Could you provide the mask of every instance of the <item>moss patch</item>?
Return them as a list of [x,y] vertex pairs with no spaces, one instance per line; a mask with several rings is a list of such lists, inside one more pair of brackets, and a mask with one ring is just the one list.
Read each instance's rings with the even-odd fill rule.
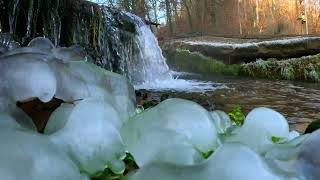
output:
[[285,60],[269,59],[265,60],[260,59],[255,62],[245,64],[241,65],[241,74],[253,77],[265,78],[272,79],[295,80],[300,80],[316,82],[320,82],[320,54],[316,55],[298,58],[294,58]]
[[205,56],[200,53],[196,52],[190,52],[189,50],[181,49],[176,49],[168,59],[169,59],[169,63],[179,68],[184,71],[199,73],[214,73],[228,75],[238,75],[240,70],[240,65],[236,64],[230,65],[225,64],[222,62],[212,58],[208,57]]

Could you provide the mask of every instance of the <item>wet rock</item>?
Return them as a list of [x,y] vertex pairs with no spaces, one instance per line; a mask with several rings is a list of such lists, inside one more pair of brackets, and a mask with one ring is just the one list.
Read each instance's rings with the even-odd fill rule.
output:
[[319,129],[320,129],[320,114],[318,114],[318,117],[317,115],[316,120],[309,124],[306,130],[305,129],[305,134],[311,133]]

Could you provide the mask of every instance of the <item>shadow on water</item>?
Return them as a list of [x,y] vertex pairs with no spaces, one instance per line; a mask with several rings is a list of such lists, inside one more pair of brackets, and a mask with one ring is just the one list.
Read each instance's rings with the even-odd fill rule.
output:
[[[316,83],[293,82],[289,81],[268,80],[264,79],[256,79],[234,76],[226,76],[213,74],[206,70],[202,72],[196,67],[207,66],[205,65],[199,65],[200,61],[183,61],[183,66],[176,62],[173,63],[173,59],[168,59],[168,63],[171,69],[179,71],[183,71],[196,74],[188,74],[188,73],[180,75],[180,78],[211,82],[224,84],[227,88],[219,88],[212,91],[200,92],[186,92],[164,91],[159,92],[153,91],[148,91],[149,99],[154,100],[154,99],[158,100],[169,97],[172,98],[177,97],[191,100],[200,104],[209,110],[218,109],[228,112],[232,110],[235,105],[241,105],[242,109],[246,114],[254,108],[263,106],[271,108],[282,113],[288,120],[291,128],[303,132],[309,123],[312,122],[320,111],[320,85]],[[193,68],[196,72],[192,71]]]

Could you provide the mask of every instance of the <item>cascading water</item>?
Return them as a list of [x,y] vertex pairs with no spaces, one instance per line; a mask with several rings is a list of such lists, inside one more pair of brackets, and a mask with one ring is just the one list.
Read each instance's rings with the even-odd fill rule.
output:
[[170,71],[165,59],[162,54],[162,51],[155,36],[152,32],[150,28],[144,23],[142,19],[130,13],[124,13],[132,19],[136,27],[137,34],[134,38],[134,42],[138,47],[139,51],[135,54],[125,61],[127,72],[127,76],[131,81],[134,85],[136,89],[168,90],[185,91],[204,91],[211,90],[219,88],[224,87],[223,85],[214,84],[210,82],[202,82],[190,80],[186,80],[177,78],[180,73]]
[[124,13],[132,19],[136,27],[137,35],[132,39],[138,48],[136,52],[127,63],[128,75],[134,84],[138,85],[140,84],[153,82],[155,80],[167,79],[171,78],[168,65],[167,65],[163,56],[157,40],[148,26],[146,26],[142,19],[134,15],[129,13]]
[[[142,19],[132,14],[109,7],[96,5],[87,1],[66,1],[58,0],[53,3],[47,3],[44,1],[31,1],[12,0],[7,4],[8,14],[0,11],[1,15],[8,16],[8,22],[1,19],[0,24],[0,32],[12,32],[16,35],[25,35],[18,38],[26,42],[19,42],[24,45],[29,39],[40,35],[49,38],[57,46],[63,46],[77,44],[83,46],[89,55],[91,56],[90,61],[106,69],[125,75],[137,89],[152,89],[159,90],[170,89],[188,91],[195,91],[212,90],[216,84],[186,80],[175,78],[181,74],[171,72],[163,56],[157,40],[152,32]],[[0,44],[0,54],[10,49],[5,38],[3,43],[0,36],[3,47]],[[69,8],[74,10],[69,12]],[[20,26],[15,27],[16,23]]]

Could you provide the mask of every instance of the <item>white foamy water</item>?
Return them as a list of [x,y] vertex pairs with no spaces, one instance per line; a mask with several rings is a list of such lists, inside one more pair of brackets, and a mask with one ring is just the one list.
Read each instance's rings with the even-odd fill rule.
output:
[[211,82],[207,82],[192,80],[187,80],[179,78],[179,76],[186,73],[174,72],[170,71],[165,59],[162,54],[162,51],[160,47],[156,38],[149,27],[138,17],[129,13],[125,13],[129,16],[136,22],[136,26],[138,34],[136,38],[136,42],[139,46],[139,52],[128,64],[128,75],[133,84],[136,89],[156,90],[158,91],[167,90],[182,91],[195,92],[199,92],[212,91],[219,88],[227,88],[223,85],[217,84]]
[[178,77],[181,75],[196,75],[192,73],[180,72],[176,72],[170,71],[171,77],[166,79],[162,78],[136,85],[135,84],[135,89],[139,90],[140,89],[152,90],[159,91],[171,91],[192,92],[202,92],[213,91],[219,89],[224,89],[229,88],[223,84],[196,80],[188,80],[180,78]]
[[206,82],[193,80],[175,79],[168,79],[164,80],[156,80],[152,82],[144,83],[139,85],[135,85],[135,89],[157,90],[158,91],[167,91],[175,90],[173,91],[193,92],[201,92],[212,91],[218,89],[222,89],[227,88],[225,85],[212,83],[213,82]]

